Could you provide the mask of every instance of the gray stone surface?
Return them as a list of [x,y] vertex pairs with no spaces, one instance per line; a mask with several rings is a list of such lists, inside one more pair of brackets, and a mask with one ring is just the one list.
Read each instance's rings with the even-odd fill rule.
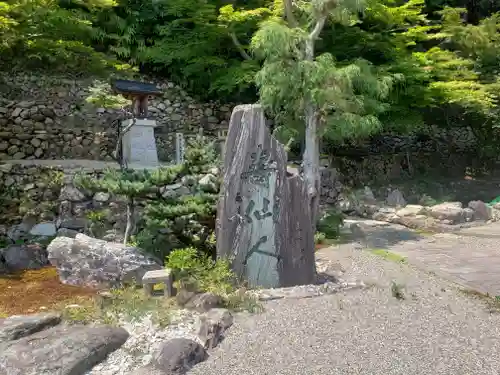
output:
[[154,129],[156,125],[156,121],[148,119],[130,119],[124,121],[121,126],[125,129],[132,121],[134,124],[123,136],[122,143],[123,149],[123,161],[129,166],[136,165],[145,168],[159,166],[158,154],[155,141],[154,133]]
[[45,222],[37,224],[30,229],[29,234],[32,236],[42,236],[49,237],[56,236],[57,232],[57,230],[56,225],[52,222]]
[[433,206],[428,209],[429,215],[437,219],[444,220],[448,220],[454,223],[463,222],[464,213],[461,202],[446,202],[439,204]]
[[0,249],[0,254],[3,257],[5,264],[10,270],[15,271],[30,269],[38,269],[48,265],[48,259],[47,252],[40,244],[22,244],[20,245],[10,245],[3,249]]
[[61,282],[72,285],[101,286],[112,286],[122,282],[132,282],[141,283],[142,278],[147,271],[161,268],[161,262],[155,258],[134,247],[126,246],[122,244],[103,241],[78,233],[74,239],[66,237],[58,237],[51,242],[47,249],[50,263],[57,268]]
[[152,366],[147,366],[135,370],[130,373],[126,374],[129,375],[168,375],[163,371]]
[[238,275],[248,281],[251,286],[274,287],[313,283],[315,277],[314,244],[310,214],[307,201],[305,184],[300,176],[287,174],[287,156],[283,146],[268,132],[262,108],[257,105],[242,105],[235,108],[232,115],[225,148],[224,173],[222,190],[217,215],[217,256],[222,257],[233,257],[233,268]]
[[186,309],[191,309],[200,312],[205,312],[213,308],[220,306],[223,302],[221,297],[212,293],[202,293],[194,295],[185,305]]
[[492,208],[483,202],[478,200],[474,201],[470,201],[468,204],[468,208],[472,209],[474,219],[484,220],[488,220],[492,219],[493,215],[493,211]]
[[[188,375],[254,375],[269,374],[292,375],[404,375],[497,374],[500,367],[500,358],[492,354],[500,351],[500,315],[489,313],[481,301],[469,298],[447,282],[408,266],[383,260],[367,252],[352,249],[352,245],[346,244],[331,250],[319,250],[318,257],[338,261],[346,271],[344,277],[364,280],[373,287],[340,294],[296,300],[285,299],[266,303],[262,314],[237,316],[224,341],[210,354],[210,358],[192,369]],[[406,299],[399,301],[391,295],[391,284],[393,280],[402,285]]]
[[105,326],[71,326],[59,325],[16,340],[0,344],[0,375],[83,375],[95,365],[101,362],[111,353],[125,343],[128,338],[128,333],[124,329]]
[[203,361],[207,358],[207,354],[204,348],[197,342],[184,338],[174,338],[163,343],[159,350],[155,355],[154,360],[154,367],[164,371],[165,375],[183,375],[190,369],[197,364]]
[[0,343],[21,338],[40,331],[49,327],[58,325],[61,321],[61,317],[59,314],[47,313],[41,313],[43,314],[26,315],[14,316],[3,319],[0,319]]
[[204,343],[204,347],[209,350],[215,348],[222,340],[227,329],[228,329],[233,325],[234,319],[233,315],[226,309],[220,308],[213,308],[205,314],[199,317],[195,330],[201,342]]

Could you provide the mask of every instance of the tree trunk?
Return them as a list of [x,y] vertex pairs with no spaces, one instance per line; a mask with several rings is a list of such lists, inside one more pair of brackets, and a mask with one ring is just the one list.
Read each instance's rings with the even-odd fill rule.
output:
[[[305,119],[305,150],[303,155],[304,177],[307,187],[313,229],[315,232],[316,226],[317,216],[319,209],[319,196],[320,182],[319,159],[319,145],[318,128],[319,116],[318,109],[312,101],[312,98],[306,98],[304,115]],[[314,47],[315,39],[311,37],[306,41],[305,50],[305,59],[309,61],[314,61]]]
[[129,198],[127,202],[126,227],[124,236],[124,240],[123,245],[127,245],[129,238],[132,233],[134,225],[134,224],[135,203],[133,198]]
[[305,149],[303,157],[304,161],[304,178],[307,185],[307,189],[313,229],[315,230],[317,215],[319,208],[319,193],[320,183],[319,160],[319,139],[317,134],[318,128],[318,118],[316,109],[312,103],[307,103],[305,110],[305,119],[306,123],[305,136]]

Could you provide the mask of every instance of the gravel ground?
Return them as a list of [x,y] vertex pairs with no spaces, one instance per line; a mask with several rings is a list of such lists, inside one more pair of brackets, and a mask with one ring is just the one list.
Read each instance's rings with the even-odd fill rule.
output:
[[[459,291],[456,286],[408,266],[387,261],[361,250],[353,250],[351,246],[345,245],[334,250],[321,250],[320,256],[338,260],[345,270],[344,280],[363,280],[370,288],[350,290],[338,294],[304,299],[286,299],[266,302],[264,314],[256,315],[239,315],[223,343],[211,353],[210,358],[192,369],[189,375],[324,375],[340,374],[401,375],[442,374],[453,375],[500,374],[500,315],[489,313],[483,303]],[[392,296],[391,287],[393,280],[404,287],[405,300],[399,300]]]
[[194,333],[194,328],[196,324],[196,319],[199,314],[183,310],[180,310],[177,315],[172,317],[174,321],[168,327],[161,329],[153,323],[150,316],[145,316],[139,321],[130,322],[122,319],[121,326],[129,332],[130,337],[122,347],[110,354],[108,358],[103,362],[94,367],[91,371],[87,372],[86,375],[127,375],[133,371],[149,364],[153,358],[153,353],[155,353],[163,342],[175,338],[188,338],[199,342],[198,338]]

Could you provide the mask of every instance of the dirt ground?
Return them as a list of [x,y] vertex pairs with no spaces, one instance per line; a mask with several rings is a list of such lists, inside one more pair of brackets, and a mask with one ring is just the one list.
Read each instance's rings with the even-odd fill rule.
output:
[[50,310],[55,308],[59,305],[66,302],[70,303],[78,298],[91,299],[96,293],[97,290],[66,285],[60,283],[56,269],[52,267],[48,267],[38,270],[31,270],[13,274],[0,276],[0,316],[7,316],[19,314],[27,314],[45,310]]

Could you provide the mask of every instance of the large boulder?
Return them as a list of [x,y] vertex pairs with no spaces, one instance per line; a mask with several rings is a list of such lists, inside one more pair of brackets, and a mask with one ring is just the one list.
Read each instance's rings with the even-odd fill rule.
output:
[[58,325],[15,340],[0,341],[0,375],[83,375],[105,359],[108,355],[122,346],[130,336],[125,329],[107,326]]
[[428,210],[429,216],[439,220],[444,220],[448,221],[453,224],[461,223],[465,221],[466,217],[466,213],[462,207],[461,202],[446,202],[432,206]]
[[474,201],[470,201],[468,204],[468,208],[472,209],[473,211],[473,218],[477,220],[489,220],[493,218],[493,210],[492,208],[482,201],[478,200]]
[[57,268],[61,282],[72,285],[100,287],[111,287],[122,283],[141,282],[142,278],[147,271],[161,269],[162,267],[160,260],[144,252],[139,248],[97,239],[78,233],[75,238],[63,237],[58,237],[51,242],[47,249],[50,263]]

